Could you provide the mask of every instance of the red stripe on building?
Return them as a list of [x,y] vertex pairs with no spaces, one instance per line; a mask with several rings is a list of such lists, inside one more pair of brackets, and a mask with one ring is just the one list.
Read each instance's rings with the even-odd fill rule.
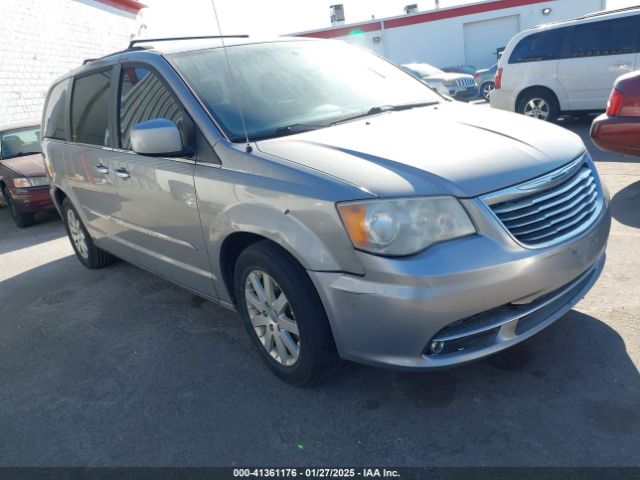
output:
[[142,3],[135,0],[95,0],[95,1],[130,13],[137,14],[141,9],[146,7],[146,5]]
[[377,31],[382,29],[382,22],[375,22],[359,25],[356,24],[349,27],[328,30],[299,35],[304,37],[321,38],[325,39],[339,37],[348,35],[355,30],[358,30],[362,32],[368,32]]
[[489,2],[450,8],[446,9],[411,15],[368,23],[358,24],[354,24],[348,27],[324,30],[301,34],[302,37],[326,38],[332,38],[345,36],[356,30],[363,32],[369,32],[383,29],[388,29],[458,17],[499,10],[548,2],[550,0],[496,0]]

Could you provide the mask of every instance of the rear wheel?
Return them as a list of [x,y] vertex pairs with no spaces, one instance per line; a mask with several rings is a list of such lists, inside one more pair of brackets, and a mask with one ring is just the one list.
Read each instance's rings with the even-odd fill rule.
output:
[[482,84],[480,89],[482,96],[483,97],[485,101],[489,101],[491,92],[495,89],[495,83],[491,81]]
[[305,270],[287,253],[265,240],[252,245],[241,253],[236,263],[234,279],[235,294],[239,311],[248,332],[266,364],[279,377],[287,383],[301,386],[320,380],[335,371],[340,364],[328,320],[319,296]]
[[551,122],[556,121],[559,115],[559,108],[558,101],[552,93],[544,89],[533,89],[523,94],[518,103],[517,112],[529,117]]
[[11,194],[8,188],[3,189],[3,194],[8,207],[10,213],[15,223],[18,228],[25,228],[33,225],[34,221],[34,215],[20,211],[11,195]]
[[62,203],[63,217],[69,238],[77,257],[84,266],[90,269],[99,269],[114,262],[115,258],[105,251],[95,246],[93,240],[86,229],[72,204],[66,197]]

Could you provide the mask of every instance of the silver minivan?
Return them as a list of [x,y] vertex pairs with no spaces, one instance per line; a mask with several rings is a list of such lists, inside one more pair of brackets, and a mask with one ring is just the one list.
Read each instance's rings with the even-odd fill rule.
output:
[[602,271],[610,225],[609,197],[581,140],[564,129],[517,115],[468,105],[443,98],[415,78],[373,54],[337,41],[286,39],[258,43],[244,37],[137,41],[124,51],[88,63],[58,80],[48,93],[43,122],[43,148],[51,181],[51,191],[79,260],[88,268],[100,268],[119,258],[157,274],[239,313],[266,364],[281,378],[297,386],[321,379],[338,368],[341,359],[402,369],[423,370],[453,366],[491,355],[530,337],[561,317],[588,292]]

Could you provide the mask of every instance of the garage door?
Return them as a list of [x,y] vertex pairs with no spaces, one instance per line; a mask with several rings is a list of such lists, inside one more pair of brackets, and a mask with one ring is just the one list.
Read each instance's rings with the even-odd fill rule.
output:
[[497,58],[496,51],[506,46],[509,41],[515,34],[519,32],[519,15],[515,15],[483,21],[473,22],[464,24],[465,58],[467,64],[476,66],[480,68],[488,67],[496,63]]

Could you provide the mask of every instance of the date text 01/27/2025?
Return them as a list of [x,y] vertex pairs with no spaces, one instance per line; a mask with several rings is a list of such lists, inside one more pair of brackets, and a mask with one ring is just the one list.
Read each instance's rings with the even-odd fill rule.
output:
[[315,479],[326,478],[342,479],[353,478],[400,478],[400,473],[396,470],[382,468],[365,468],[361,469],[349,468],[307,468],[303,469],[291,468],[263,468],[251,469],[234,469],[233,474],[234,478],[276,478],[280,479],[301,478]]

